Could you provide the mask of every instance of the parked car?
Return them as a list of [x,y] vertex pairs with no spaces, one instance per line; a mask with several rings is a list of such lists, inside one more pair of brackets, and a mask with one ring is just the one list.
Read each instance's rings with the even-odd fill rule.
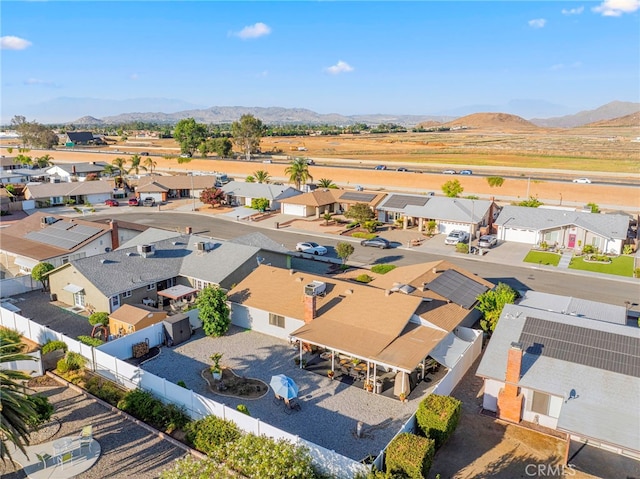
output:
[[139,206],[140,203],[137,197],[132,197],[134,198],[129,198],[128,203],[129,206]]
[[464,170],[462,170],[458,173],[461,175],[471,175],[473,174],[472,170],[466,169]]
[[590,184],[593,182],[588,178],[578,178],[573,180],[573,183]]
[[390,247],[390,242],[387,240],[383,238],[379,237],[375,237],[371,239],[366,239],[360,242],[362,243],[359,243],[363,246],[376,247],[383,249],[391,248]]
[[296,244],[296,251],[297,251],[309,254],[320,255],[326,255],[327,251],[326,247],[320,245],[314,242],[301,242]]
[[112,207],[116,207],[119,206],[119,202],[117,200],[113,199],[108,199],[105,201],[105,205]]
[[140,156],[149,156],[149,152],[143,151],[144,152],[140,152]]
[[479,238],[478,243],[478,247],[485,248],[491,248],[497,245],[498,241],[497,237],[494,235],[484,235]]
[[155,206],[155,199],[152,197],[145,197],[143,201],[143,206],[147,207],[151,207]]
[[180,154],[180,158],[191,158],[192,156],[192,154],[188,152]]
[[441,173],[446,174],[456,174],[456,171],[451,169],[447,169],[449,170],[445,170]]
[[463,231],[459,230],[455,230],[450,232],[448,236],[445,239],[445,244],[450,245],[455,245],[459,243],[467,243],[469,239],[469,234]]
[[408,169],[404,167],[400,167],[399,169],[398,167],[396,171],[401,172],[406,172],[410,171]]
[[378,170],[385,170],[387,169],[386,165],[378,165],[373,169]]

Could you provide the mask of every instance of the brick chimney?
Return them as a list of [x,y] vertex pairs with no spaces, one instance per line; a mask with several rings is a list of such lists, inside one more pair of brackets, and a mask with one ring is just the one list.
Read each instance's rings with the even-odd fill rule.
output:
[[304,294],[303,302],[304,302],[304,323],[310,323],[316,316],[317,311],[316,310],[316,296],[314,295]]
[[117,221],[113,220],[111,220],[109,224],[110,224],[111,238],[112,246],[112,250],[118,249],[119,245],[119,230]]
[[523,399],[523,395],[519,391],[518,382],[520,378],[522,359],[522,345],[519,343],[512,343],[508,352],[507,365],[505,377],[505,385],[499,392],[497,402],[497,416],[501,419],[516,423],[520,423]]

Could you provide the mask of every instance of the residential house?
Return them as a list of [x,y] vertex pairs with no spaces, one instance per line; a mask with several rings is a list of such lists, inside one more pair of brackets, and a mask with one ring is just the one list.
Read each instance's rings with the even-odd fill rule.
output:
[[0,245],[0,261],[3,267],[13,275],[29,274],[35,265],[41,262],[47,262],[57,267],[76,259],[101,254],[118,246],[118,233],[117,222],[112,222],[108,224],[100,224],[78,219],[71,219],[61,216],[37,212],[7,227],[2,229],[2,241]]
[[232,307],[232,323],[238,326],[309,345],[364,361],[369,365],[374,375],[400,371],[405,392],[415,386],[419,369],[424,375],[424,366],[428,357],[439,361],[452,371],[458,381],[474,359],[465,356],[478,334],[468,327],[478,319],[475,309],[477,295],[493,287],[490,283],[444,261],[397,268],[393,277],[381,277],[367,285],[319,275],[262,265],[234,287],[228,294]]
[[45,181],[49,176],[45,168],[30,168],[26,165],[15,162],[15,158],[2,156],[0,159],[0,183],[5,184],[23,184],[32,181]]
[[[98,256],[72,261],[49,274],[51,292],[56,294],[59,301],[80,308],[91,306],[94,310],[112,312],[124,304],[157,304],[161,306],[169,306],[172,300],[190,296],[209,285],[216,285],[226,289],[239,282],[268,257],[272,263],[285,267],[289,260],[288,254],[262,250],[258,247],[225,241],[220,241],[197,235],[177,235],[147,243],[141,241],[153,239],[159,230],[149,229],[116,250]],[[176,295],[166,291],[173,287],[180,288],[180,295]]]
[[170,199],[189,198],[199,198],[201,194],[205,189],[214,187],[218,184],[218,177],[215,175],[188,175],[156,176],[141,176],[135,188],[136,194],[139,198],[153,197],[156,202],[164,202]]
[[64,139],[66,146],[85,145],[101,145],[106,143],[100,137],[96,137],[90,132],[77,132],[67,132]]
[[[624,307],[567,298],[549,299],[545,296],[526,298],[522,304],[505,306],[476,373],[484,379],[483,408],[495,412],[500,419],[517,423],[525,421],[566,433],[570,439],[640,459],[640,410],[637,406],[637,400],[640,395],[640,328],[626,325],[626,311]],[[567,306],[571,309],[555,310]]]
[[9,205],[14,199],[14,195],[7,190],[6,188],[2,187],[0,189],[0,209],[4,210],[8,210]]
[[115,249],[124,245],[150,228],[149,225],[119,220],[107,218],[102,219],[87,219],[92,223],[108,225],[117,232],[115,234],[119,243],[112,248]]
[[528,244],[534,246],[544,242],[551,246],[556,245],[562,248],[573,249],[579,251],[586,245],[591,245],[603,253],[621,254],[623,245],[626,240],[629,227],[629,217],[625,215],[602,214],[580,211],[552,209],[541,207],[537,208],[514,206],[505,206],[502,210],[495,223],[498,228],[498,239],[505,241],[510,241]]
[[93,204],[98,204],[103,203],[108,199],[112,198],[114,193],[118,191],[115,186],[113,181],[103,180],[99,181],[60,183],[47,183],[27,184],[24,191],[25,200],[34,200],[37,207],[42,207],[59,206],[69,203],[74,205]]
[[85,181],[89,175],[93,175],[96,177],[100,177],[108,163],[102,162],[85,162],[81,163],[57,163],[53,166],[46,168],[47,174],[51,177],[58,179],[63,182],[81,181]]
[[19,169],[24,167],[24,165],[15,162],[15,157],[7,157],[3,155],[0,158],[0,170],[5,171],[9,171]]
[[386,196],[386,193],[380,193],[364,191],[356,191],[348,190],[342,192],[338,198],[338,212],[347,212],[354,204],[363,203],[368,205],[373,212]]
[[281,213],[294,216],[319,218],[326,213],[335,213],[341,210],[338,199],[345,191],[338,189],[316,189],[316,190],[281,200]]
[[[424,232],[428,221],[432,220],[436,222],[436,233],[447,234],[455,230],[462,230],[474,236],[480,231],[484,232],[490,227],[497,213],[497,209],[493,201],[461,198],[453,198],[437,196],[425,198],[421,197],[417,198],[406,195],[398,195],[394,194],[382,205],[384,209],[405,204],[402,208],[404,212],[403,227],[417,224],[419,230]],[[425,203],[420,205],[424,199],[428,199]]]
[[280,210],[280,201],[284,199],[303,194],[298,190],[289,186],[261,183],[252,183],[232,181],[221,187],[226,196],[226,202],[231,205],[250,207],[253,199],[266,198],[269,202],[269,210]]
[[135,332],[162,321],[167,317],[167,312],[142,304],[133,305],[125,304],[109,315],[109,334],[118,337]]

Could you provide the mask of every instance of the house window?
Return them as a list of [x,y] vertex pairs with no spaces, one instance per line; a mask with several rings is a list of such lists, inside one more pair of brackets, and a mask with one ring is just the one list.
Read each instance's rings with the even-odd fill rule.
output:
[[125,291],[122,295],[123,298],[128,298],[132,296],[132,291],[128,290],[130,291]]
[[283,316],[272,313],[269,313],[269,323],[270,325],[282,328],[286,327],[285,326],[285,321]]
[[533,394],[531,407],[531,411],[539,414],[548,415],[549,411],[550,395],[545,393],[534,391]]
[[171,278],[167,280],[167,287],[171,287],[175,286],[176,282],[175,278]]
[[63,198],[59,196],[60,197],[51,197],[51,204],[54,205],[59,205],[63,204]]
[[154,282],[153,284],[151,284],[147,285],[147,291],[155,290],[156,286]]
[[60,259],[62,260],[62,264],[66,264],[69,263],[69,256],[64,256]]

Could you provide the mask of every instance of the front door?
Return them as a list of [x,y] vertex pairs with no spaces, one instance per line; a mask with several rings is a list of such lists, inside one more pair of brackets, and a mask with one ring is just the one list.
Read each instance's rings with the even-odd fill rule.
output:
[[80,307],[83,308],[85,307],[85,295],[83,291],[74,294],[74,306]]
[[573,248],[575,247],[576,239],[576,234],[569,234],[568,248]]
[[120,296],[119,294],[114,296],[110,298],[111,306],[111,313],[120,307]]

